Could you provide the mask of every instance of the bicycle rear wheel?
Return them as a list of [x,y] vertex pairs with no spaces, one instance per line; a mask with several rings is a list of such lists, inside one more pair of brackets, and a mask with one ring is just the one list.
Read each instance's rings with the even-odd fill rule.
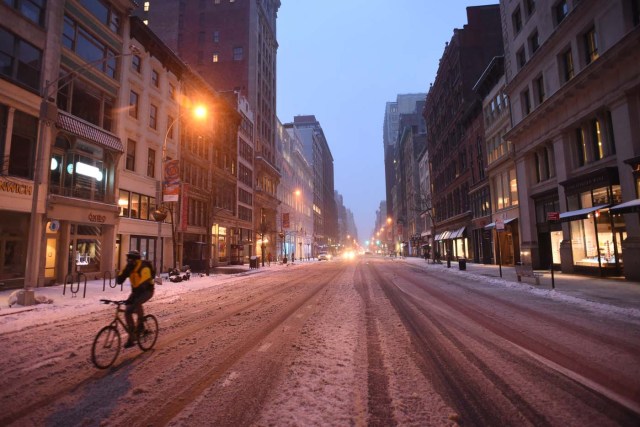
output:
[[157,340],[159,327],[157,320],[155,316],[148,314],[143,317],[143,323],[144,327],[142,332],[138,334],[137,342],[141,350],[146,351],[152,349],[155,344]]
[[91,354],[92,363],[99,369],[106,369],[112,365],[119,354],[121,347],[121,339],[119,331],[116,327],[110,325],[102,328],[95,337],[92,347]]

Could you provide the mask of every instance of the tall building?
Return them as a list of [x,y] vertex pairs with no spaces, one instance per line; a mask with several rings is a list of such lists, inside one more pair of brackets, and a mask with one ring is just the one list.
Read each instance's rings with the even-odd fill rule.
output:
[[310,161],[313,172],[313,201],[314,247],[313,256],[320,250],[329,251],[338,241],[338,216],[334,196],[334,181],[333,158],[327,141],[321,126],[314,115],[294,116],[294,121],[291,125],[296,129],[302,140],[305,157]]
[[392,190],[394,185],[395,175],[395,169],[394,162],[396,144],[399,136],[399,120],[400,114],[410,114],[416,111],[416,103],[420,101],[424,101],[426,97],[426,93],[418,93],[414,94],[398,94],[395,101],[386,103],[383,125],[383,141],[385,169],[385,182],[387,206],[389,210],[384,215],[392,216],[391,210],[393,205],[392,196]]
[[475,235],[482,234],[489,217],[475,217],[471,208],[469,195],[472,190],[481,192],[483,187],[489,189],[485,173],[484,132],[482,116],[482,101],[479,95],[473,91],[473,87],[491,60],[503,52],[499,5],[467,7],[468,23],[461,29],[456,29],[441,58],[436,78],[428,93],[424,113],[427,127],[435,219],[435,236],[436,250],[442,256],[472,258],[478,263],[477,252],[473,246]]
[[640,3],[635,0],[567,0],[507,1],[500,1],[505,44],[506,92],[510,101],[512,128],[503,136],[514,148],[520,208],[521,255],[524,262],[536,268],[547,268],[553,264],[568,272],[598,275],[623,274],[629,279],[640,280],[640,264],[632,261],[640,258],[640,223],[638,214],[640,185],[640,52]]
[[246,98],[254,115],[254,142],[255,146],[254,173],[253,221],[256,237],[261,240],[259,248],[276,253],[275,239],[263,239],[257,234],[274,233],[277,228],[276,220],[278,207],[277,190],[281,175],[276,165],[276,137],[277,129],[276,106],[276,56],[277,52],[276,23],[280,0],[214,1],[191,1],[155,0],[146,2],[135,12],[174,50],[218,92],[235,91]]

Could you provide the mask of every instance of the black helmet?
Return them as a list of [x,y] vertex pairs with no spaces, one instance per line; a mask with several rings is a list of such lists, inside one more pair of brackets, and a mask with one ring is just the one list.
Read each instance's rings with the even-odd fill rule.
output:
[[141,258],[140,252],[136,250],[132,250],[127,253],[126,257],[129,259],[137,260]]

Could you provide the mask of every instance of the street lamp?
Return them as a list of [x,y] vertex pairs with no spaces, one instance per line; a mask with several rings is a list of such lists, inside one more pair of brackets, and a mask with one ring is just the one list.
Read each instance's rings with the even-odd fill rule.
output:
[[[166,132],[162,147],[162,164],[160,170],[159,188],[157,198],[159,205],[157,209],[153,212],[154,219],[158,222],[157,243],[157,247],[161,247],[162,231],[162,224],[167,216],[167,210],[171,215],[172,248],[173,258],[173,267],[176,268],[177,258],[176,236],[174,208],[170,205],[166,205],[165,202],[178,202],[179,196],[177,189],[170,194],[167,190],[171,187],[179,185],[179,170],[174,164],[170,164],[167,159],[167,144],[169,136],[174,125],[191,111],[195,118],[202,120],[206,117],[207,111],[204,106],[199,105],[190,110],[188,110],[178,115],[169,125]],[[158,255],[158,250],[156,250],[157,271],[161,271],[160,258]],[[168,172],[166,178],[164,172]],[[206,233],[210,233],[209,229]]]
[[45,152],[44,139],[45,127],[56,123],[58,112],[57,106],[53,97],[52,89],[61,81],[67,79],[64,84],[55,89],[59,90],[69,84],[81,73],[89,68],[114,59],[141,53],[136,46],[130,45],[128,53],[122,53],[93,61],[87,62],[53,81],[46,81],[40,96],[40,105],[38,139],[36,150],[34,173],[33,180],[34,184],[29,228],[28,247],[25,261],[24,300],[26,306],[33,303],[34,296],[30,284],[34,283],[38,288],[38,276],[40,269],[38,263],[40,259],[41,247],[39,240],[42,234],[39,226],[37,213],[40,186],[43,172],[42,168]]

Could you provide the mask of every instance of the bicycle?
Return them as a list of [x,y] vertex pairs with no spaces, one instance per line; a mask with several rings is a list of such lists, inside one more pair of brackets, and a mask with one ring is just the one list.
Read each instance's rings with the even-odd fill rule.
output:
[[[101,299],[100,302],[104,304],[111,304],[116,305],[116,310],[114,320],[108,325],[102,328],[97,334],[94,340],[91,351],[91,358],[94,365],[100,369],[105,369],[113,365],[121,350],[121,338],[118,324],[126,331],[128,327],[119,314],[126,311],[120,307],[125,304],[125,301],[120,301]],[[144,327],[141,333],[136,334],[136,341],[139,348],[143,351],[147,351],[153,348],[157,340],[158,334],[158,322],[155,316],[147,313],[142,319]]]

